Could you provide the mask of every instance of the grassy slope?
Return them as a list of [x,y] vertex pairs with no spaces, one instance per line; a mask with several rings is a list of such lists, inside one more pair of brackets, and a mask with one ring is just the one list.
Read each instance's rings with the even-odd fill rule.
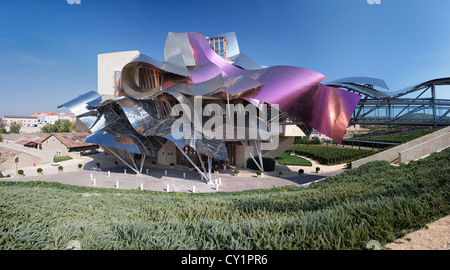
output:
[[[383,244],[411,230],[450,213],[450,149],[434,154],[426,159],[397,167],[392,166],[385,162],[373,162],[319,182],[309,187],[287,187],[272,189],[231,193],[201,194],[164,193],[140,191],[123,191],[66,186],[60,184],[44,183],[0,183],[0,249],[64,249],[68,241],[74,239],[80,241],[83,249],[359,249],[364,248],[369,240],[377,240]],[[83,193],[98,194],[89,196]]]

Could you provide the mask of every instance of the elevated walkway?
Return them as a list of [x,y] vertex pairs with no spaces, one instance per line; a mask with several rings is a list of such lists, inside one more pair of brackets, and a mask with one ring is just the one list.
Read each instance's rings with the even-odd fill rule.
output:
[[409,161],[417,159],[428,155],[432,153],[446,148],[450,146],[450,126],[406,143],[376,154],[356,161],[352,162],[352,168],[356,168],[366,163],[377,160],[384,160],[395,164],[408,163]]

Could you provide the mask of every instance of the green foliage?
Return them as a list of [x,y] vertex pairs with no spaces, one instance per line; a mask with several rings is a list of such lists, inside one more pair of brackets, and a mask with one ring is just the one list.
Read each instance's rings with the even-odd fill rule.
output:
[[294,186],[226,193],[170,193],[140,190],[123,190],[73,186],[47,182],[18,182],[0,181],[0,249],[28,250],[33,249],[65,249],[69,240],[78,240],[84,250],[103,249],[127,249],[238,250],[259,250],[282,249],[296,250],[365,249],[368,241],[377,240],[383,245],[408,231],[419,228],[436,219],[450,214],[450,148],[423,159],[399,166],[391,166],[388,162],[376,161],[325,179],[306,187]]
[[308,145],[296,144],[291,147],[287,152],[293,152],[299,155],[305,156],[309,158],[313,159],[324,165],[332,165],[345,163],[353,161],[364,157],[369,156],[375,153],[373,150],[368,150],[335,146],[317,145]]
[[20,175],[24,175],[24,171],[22,170],[18,170],[18,174]]
[[84,166],[82,164],[78,164],[78,168],[80,169]]
[[313,144],[318,145],[316,144],[321,144],[321,142],[319,138],[317,137],[312,138],[314,139],[308,140],[309,139],[305,136],[301,136],[303,137],[295,137],[293,144]]
[[58,120],[53,124],[48,124],[41,128],[41,131],[44,133],[59,133],[76,131],[76,122],[73,122],[73,123],[68,120]]
[[170,163],[171,168],[172,167],[176,165],[174,163]]
[[16,122],[11,122],[9,126],[10,128],[9,134],[10,133],[14,133],[19,134],[20,132],[21,126],[22,128],[21,124],[17,124]]
[[234,172],[235,174],[239,174],[241,172],[237,169],[235,169]]
[[301,176],[304,172],[304,169],[299,169],[298,172]]
[[96,162],[95,165],[97,168],[100,168],[100,163],[98,162]]
[[382,142],[399,143],[401,144],[418,138],[431,133],[435,132],[437,130],[429,129],[423,129],[419,130],[416,130],[404,132],[400,132],[382,135],[372,135],[356,137],[351,138],[351,140],[375,141]]
[[320,171],[320,167],[316,167],[315,171],[316,169],[316,173],[318,173]]
[[[276,163],[274,159],[266,157],[262,157],[264,171],[274,171]],[[255,170],[259,170],[258,166],[255,164],[252,158],[248,158],[247,161],[247,168]],[[259,158],[256,158],[257,163],[260,164]]]
[[1,132],[0,133],[0,142],[3,142],[3,140]]
[[308,160],[304,158],[297,156],[292,156],[287,153],[283,153],[275,158],[278,164],[288,165],[305,166],[312,166],[312,163]]
[[42,173],[43,171],[43,169],[42,168],[38,168],[37,171],[37,173]]
[[70,160],[73,158],[69,156],[55,156],[54,158],[54,162],[61,162],[65,161]]
[[262,172],[259,170],[257,170],[256,173],[258,175],[262,175]]
[[5,127],[5,123],[4,123],[3,119],[0,119],[0,137],[1,139],[1,134],[6,134],[8,133]]
[[63,171],[63,166],[58,166],[58,170],[60,171]]

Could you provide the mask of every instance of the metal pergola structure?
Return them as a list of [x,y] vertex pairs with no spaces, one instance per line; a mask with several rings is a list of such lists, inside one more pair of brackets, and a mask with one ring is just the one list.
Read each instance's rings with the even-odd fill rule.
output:
[[450,99],[446,99],[438,98],[436,94],[436,88],[440,86],[450,86],[450,78],[441,78],[432,80],[394,92],[382,91],[375,89],[380,88],[388,89],[384,81],[375,78],[359,77],[345,78],[328,83],[328,86],[344,89],[361,95],[362,97],[357,106],[350,121],[349,125],[359,124],[364,125],[386,125],[384,126],[399,125],[430,126],[434,127],[450,125]]

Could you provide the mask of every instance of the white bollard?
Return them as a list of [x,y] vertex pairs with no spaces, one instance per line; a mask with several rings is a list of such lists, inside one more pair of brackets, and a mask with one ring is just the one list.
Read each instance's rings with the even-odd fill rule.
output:
[[224,164],[223,169],[226,170],[227,168],[226,164],[225,166]]
[[110,177],[110,171],[107,172],[107,177]]
[[195,193],[195,186],[193,186],[192,191],[192,193]]
[[221,184],[221,178],[219,178],[218,181],[219,181],[218,184]]
[[93,178],[93,184],[95,187],[96,183],[96,178]]
[[169,188],[169,184],[168,183],[166,190],[168,192],[170,192]]
[[186,178],[186,173],[183,173],[183,178]]
[[149,174],[149,170],[150,169],[146,168],[146,174]]
[[124,170],[124,174],[127,174],[127,172],[125,168]]
[[119,181],[116,181],[116,186],[114,187],[119,188]]
[[167,177],[167,170],[165,170],[165,174]]
[[93,174],[90,174],[90,179],[92,182],[93,178]]
[[143,184],[142,182],[140,185],[140,190],[143,190],[144,189]]
[[219,189],[219,184],[217,182],[215,186],[216,190],[217,192]]

